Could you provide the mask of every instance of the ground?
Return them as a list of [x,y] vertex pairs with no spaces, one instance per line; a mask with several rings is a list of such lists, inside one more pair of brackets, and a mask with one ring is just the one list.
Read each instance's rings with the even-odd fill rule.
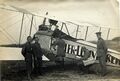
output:
[[[79,73],[81,72],[77,66],[69,65],[70,66],[65,66],[65,69],[64,70],[57,66],[55,66],[43,67],[44,72],[42,76],[38,75],[39,76],[33,76],[32,74],[32,81],[120,81],[120,68],[110,67],[112,66],[107,66],[108,70],[108,71],[107,75],[103,77],[98,74],[95,73],[93,69],[90,71],[88,72],[90,73],[84,73],[86,74],[82,75]],[[26,73],[24,72],[26,72],[24,68],[21,66],[18,67],[20,68],[16,67],[8,67],[9,69],[9,71],[5,70],[8,72],[3,74],[5,75],[2,76],[2,81],[27,81]],[[100,67],[97,65],[98,66],[94,65],[89,68],[94,68],[94,69]]]

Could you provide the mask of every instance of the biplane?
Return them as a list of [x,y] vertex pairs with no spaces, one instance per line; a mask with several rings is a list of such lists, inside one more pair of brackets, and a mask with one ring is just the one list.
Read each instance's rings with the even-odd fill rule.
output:
[[[48,13],[45,15],[36,14],[22,8],[15,7],[15,6],[8,5],[4,5],[0,8],[2,9],[18,13],[22,13],[21,25],[19,35],[19,43],[17,44],[1,45],[1,47],[12,47],[23,48],[21,47],[25,44],[23,43],[21,43],[23,30],[24,24],[25,14],[30,15],[31,19],[30,17],[29,35],[31,36],[35,36],[39,38],[39,42],[41,45],[42,49],[44,52],[44,56],[48,58],[49,60],[54,62],[55,60],[56,52],[57,51],[53,49],[52,44],[56,39],[59,35],[60,34],[65,42],[66,43],[65,48],[65,60],[63,61],[67,62],[69,61],[71,63],[76,61],[84,55],[82,52],[82,47],[84,46],[89,50],[91,54],[90,58],[84,61],[84,65],[87,66],[93,64],[97,62],[96,55],[96,44],[94,44],[87,40],[88,35],[91,36],[88,33],[90,29],[94,29],[94,27],[97,27],[97,31],[101,31],[103,27],[86,25],[79,23],[80,24],[70,21],[66,21],[57,19],[53,17],[48,16]],[[112,49],[108,49],[107,60],[106,59],[108,65],[115,66],[120,66],[120,58],[118,57],[120,54],[120,52],[116,51]],[[35,18],[43,18],[43,22],[41,23],[38,22],[39,26],[39,27],[35,33],[33,35],[32,31],[33,27],[34,24]],[[108,40],[109,35],[111,28],[106,28],[107,32],[105,36],[107,37],[106,40]],[[83,33],[84,31],[84,34],[81,35],[81,31]],[[96,33],[91,34],[92,35]],[[36,19],[37,20],[39,19]],[[56,48],[57,50],[57,47]]]

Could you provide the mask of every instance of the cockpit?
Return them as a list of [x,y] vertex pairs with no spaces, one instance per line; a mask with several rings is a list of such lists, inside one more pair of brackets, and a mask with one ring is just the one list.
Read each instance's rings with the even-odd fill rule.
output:
[[46,25],[45,22],[43,24],[39,25],[39,29],[38,32],[45,35],[50,35],[54,38],[62,37],[64,39],[75,41],[76,41],[76,39],[72,37],[69,35],[68,35],[61,30],[60,31],[58,24],[57,26],[58,21],[51,19],[49,19],[49,25]]

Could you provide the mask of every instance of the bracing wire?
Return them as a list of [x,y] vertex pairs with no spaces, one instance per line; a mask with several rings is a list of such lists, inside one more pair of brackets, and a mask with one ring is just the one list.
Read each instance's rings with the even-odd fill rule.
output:
[[[23,42],[24,36],[26,37],[26,34],[27,28],[26,27],[28,26],[24,26],[25,30],[25,32],[23,34],[21,40],[22,38],[21,42],[22,40]],[[26,23],[27,21],[27,24],[29,24],[29,20],[28,23],[27,20],[25,18],[24,23]],[[24,35],[24,34],[25,34],[25,35]]]
[[14,23],[9,25],[9,27],[7,26],[3,28],[7,28],[4,30],[6,30],[12,27],[16,24],[22,20],[19,20],[15,22]]
[[18,13],[17,15],[12,15],[14,16],[7,17],[7,19],[2,20],[0,23],[1,24],[6,23],[6,21],[9,22],[8,20],[11,20],[11,18],[14,19],[16,17],[18,17]]
[[[33,22],[32,24],[37,31],[35,24]],[[28,16],[27,14],[27,18],[29,19],[30,22],[31,20]],[[34,20],[33,19],[33,21],[34,21]]]
[[13,36],[9,34],[6,30],[7,30],[13,26],[13,25],[17,24],[20,20],[19,20],[14,23],[8,26],[10,27],[7,27],[7,26],[3,28],[3,27],[1,28],[5,31],[3,32],[6,32],[9,36],[10,37],[17,43],[17,42],[13,37]]
[[2,32],[7,39],[7,40],[11,41],[10,44],[11,42],[14,43],[12,39],[7,35],[5,34],[7,33]]
[[12,41],[13,39],[15,43],[16,42],[17,44],[17,42],[11,34],[10,34],[0,25],[4,32],[6,32],[9,37],[11,37]]

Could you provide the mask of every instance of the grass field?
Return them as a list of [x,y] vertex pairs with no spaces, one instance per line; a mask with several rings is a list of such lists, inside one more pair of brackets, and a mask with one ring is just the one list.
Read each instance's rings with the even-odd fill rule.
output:
[[[86,73],[83,75],[80,74],[80,68],[79,70],[78,66],[74,65],[66,65],[64,71],[61,67],[57,66],[53,63],[45,62],[44,65],[43,70],[44,74],[41,76],[37,75],[39,76],[32,76],[32,81],[87,81],[91,80],[92,81],[92,80],[96,81],[94,80],[106,79],[108,81],[109,81],[108,79],[113,79],[117,80],[120,79],[120,68],[118,68],[107,66],[108,70],[108,74],[106,76],[102,77],[98,74],[96,74],[96,71],[94,71],[96,67],[98,70],[99,66],[100,65],[96,64],[92,65],[88,70],[88,73]],[[25,64],[24,61],[11,61],[7,62],[9,61],[4,62],[6,61],[2,62],[1,71],[2,69],[2,81],[27,81],[26,72]]]

